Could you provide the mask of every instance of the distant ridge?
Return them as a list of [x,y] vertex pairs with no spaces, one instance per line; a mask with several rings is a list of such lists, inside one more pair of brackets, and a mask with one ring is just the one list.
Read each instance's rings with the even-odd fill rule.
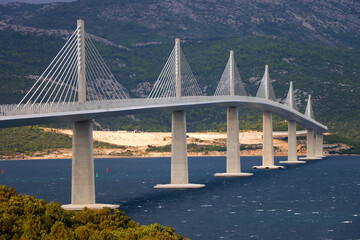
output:
[[326,0],[310,1],[302,0],[292,1],[278,0],[274,1],[262,0],[240,0],[236,1],[216,0],[163,0],[147,1],[143,0],[125,1],[102,0],[100,5],[98,0],[80,0],[75,2],[40,5],[17,3],[11,3],[0,6],[0,20],[8,23],[41,28],[61,29],[66,28],[72,29],[76,18],[80,17],[87,21],[88,28],[103,37],[115,42],[125,41],[133,44],[139,42],[149,42],[176,37],[185,38],[205,38],[239,36],[263,35],[283,37],[297,41],[315,43],[341,48],[356,47],[360,46],[360,2],[353,0]]

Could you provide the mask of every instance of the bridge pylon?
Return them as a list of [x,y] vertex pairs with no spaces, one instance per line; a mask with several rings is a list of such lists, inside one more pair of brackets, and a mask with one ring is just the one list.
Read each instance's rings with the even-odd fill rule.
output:
[[[281,161],[278,163],[283,164],[302,164],[307,162],[305,161],[299,161],[297,155],[297,147],[296,126],[296,121],[292,120],[288,120],[288,157],[287,161]],[[291,80],[289,91],[284,105],[288,105],[291,109],[297,109],[293,90],[293,83]]]
[[[69,210],[81,210],[85,207],[95,209],[106,207],[113,208],[119,208],[119,205],[107,204],[96,204],[95,197],[95,184],[94,169],[93,146],[93,120],[85,120],[83,121],[77,121],[73,122],[72,153],[72,177],[71,200],[71,204],[62,205],[63,208]],[[78,102],[83,104],[86,100],[86,94],[85,51],[85,37],[84,20],[78,20],[77,23],[79,31],[77,36],[78,64]]]
[[[306,160],[318,160],[322,159],[322,149],[321,148],[321,153],[319,153],[321,156],[316,156],[317,142],[315,138],[316,138],[316,135],[320,135],[318,140],[319,142],[320,148],[321,146],[320,142],[322,139],[322,133],[317,134],[313,129],[307,129],[307,153],[306,157],[303,157],[299,159]],[[308,98],[307,106],[305,112],[305,116],[307,116],[309,118],[314,119],[314,115],[311,102],[311,95],[309,95]]]
[[[203,184],[193,184],[189,183],[188,170],[187,144],[186,129],[186,114],[184,110],[181,110],[172,112],[172,134],[171,157],[171,184],[158,184],[153,188],[160,189],[185,189],[202,188],[206,186]],[[174,50],[175,56],[175,67],[174,65],[175,78],[173,82],[175,83],[175,89],[174,93],[176,98],[181,98],[183,90],[182,87],[182,64],[180,43],[180,39],[176,37]]]
[[[253,166],[253,169],[278,169],[285,168],[282,166],[278,166],[274,164],[274,157],[273,138],[272,111],[263,111],[263,147],[262,166]],[[256,97],[263,98],[267,100],[271,100],[275,101],[276,100],[274,92],[271,83],[268,70],[268,65],[266,65],[264,74],[259,87]]]
[[[241,172],[240,152],[239,135],[238,106],[229,106],[227,109],[227,152],[226,173],[217,173],[213,176],[220,177],[239,177],[252,176],[252,173],[247,173]],[[235,96],[235,74],[237,73],[238,77],[238,81],[240,81],[240,88],[243,87],[240,76],[237,71],[234,59],[234,52],[235,51],[231,50],[229,59],[222,78],[219,83],[217,90],[220,89],[226,94],[228,91],[230,96]],[[215,95],[219,95],[220,91],[216,91]],[[242,90],[246,95],[245,89]],[[230,89],[226,89],[227,86]]]

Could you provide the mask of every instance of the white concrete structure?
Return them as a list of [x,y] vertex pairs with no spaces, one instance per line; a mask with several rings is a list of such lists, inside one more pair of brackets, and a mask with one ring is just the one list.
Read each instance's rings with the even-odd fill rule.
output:
[[[228,107],[227,110],[227,156],[226,169],[226,173],[217,173],[213,176],[220,177],[237,177],[252,176],[252,173],[245,173],[241,172],[240,150],[239,135],[238,107]],[[235,96],[235,91],[234,68],[234,53],[231,49],[230,54],[230,79],[229,77],[230,85],[230,96]]]
[[299,161],[297,155],[297,146],[296,127],[296,122],[294,121],[288,121],[288,157],[287,161],[281,161],[278,163],[283,164],[298,164],[307,163],[304,161]]
[[[72,179],[71,200],[71,204],[63,205],[62,208],[69,210],[81,210],[85,207],[90,208],[101,208],[105,207],[114,208],[119,208],[119,205],[107,204],[95,204],[95,183],[93,149],[93,120],[86,120],[84,121],[74,121],[73,126],[72,149],[73,153],[72,166]],[[79,103],[83,104],[86,100],[86,86],[85,63],[85,44],[84,35],[85,33],[83,20],[78,20],[77,23],[79,28],[78,43],[78,67]]]
[[95,182],[94,169],[93,146],[93,122],[90,120],[86,121],[82,121],[74,122],[73,125],[72,149],[73,153],[72,170],[72,186],[71,203],[76,205],[79,204],[95,204]]
[[85,46],[85,34],[84,21],[80,19],[76,21],[79,29],[77,41],[78,57],[78,103],[82,103],[86,101],[86,70],[85,65],[86,67]]
[[[309,129],[308,127],[307,132],[307,156],[305,157],[300,158],[300,159],[305,160],[319,160],[323,158],[315,156],[316,144],[315,136],[315,132],[314,129]],[[309,95],[308,100],[307,106],[305,111],[305,115],[310,118],[314,119],[314,116],[311,103],[311,95]]]
[[312,129],[307,129],[307,153],[306,157],[303,157],[299,159],[306,160],[319,160],[323,158],[317,157],[315,155],[315,150],[316,146],[314,130]]
[[[290,120],[289,122],[288,120],[288,157],[287,161],[281,161],[278,163],[283,164],[298,164],[307,163],[304,161],[299,161],[297,155],[297,147],[296,126],[296,121],[294,121]],[[287,104],[290,108],[295,109],[296,109],[296,105],[294,96],[293,91],[293,84],[294,83],[290,82],[290,86],[287,98],[285,104]]]
[[[186,115],[185,111],[173,111],[172,114],[172,140],[171,153],[172,151],[171,160],[171,184],[158,184],[153,188],[160,189],[175,189],[179,188],[183,189],[190,188],[201,188],[206,186],[202,184],[189,184],[188,169],[187,144],[186,133]],[[176,38],[175,41],[175,82],[176,98],[181,98],[181,74],[180,43],[180,39]]]
[[[274,163],[273,137],[272,112],[268,111],[264,111],[263,114],[263,151],[262,166],[254,166],[253,169],[278,169],[285,168],[282,166],[276,166]],[[275,97],[272,88],[268,71],[268,64],[265,67],[265,72],[262,80],[260,84],[259,90],[257,96],[264,96],[265,99],[269,100]]]
[[315,133],[315,140],[316,144],[315,151],[315,157],[322,158],[326,157],[325,155],[324,157],[323,150],[323,133]]

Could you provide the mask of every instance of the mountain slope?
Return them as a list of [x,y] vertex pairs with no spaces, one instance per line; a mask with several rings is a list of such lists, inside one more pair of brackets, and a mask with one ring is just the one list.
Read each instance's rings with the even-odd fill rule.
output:
[[[190,1],[184,0],[147,1],[83,0],[78,2],[35,5],[16,3],[0,5],[0,103],[17,103],[54,57],[66,38],[75,28],[77,17],[84,17],[86,31],[91,33],[101,54],[119,82],[125,86],[132,97],[146,97],[162,68],[173,47],[175,36],[183,38],[182,48],[197,79],[205,94],[209,95],[213,94],[226,63],[230,49],[235,50],[235,58],[249,94],[255,95],[265,64],[269,65],[275,93],[279,100],[283,99],[287,93],[289,81],[293,81],[300,110],[304,110],[308,93],[313,95],[314,103],[315,117],[330,127],[330,131],[360,146],[360,138],[357,134],[360,130],[360,106],[358,102],[360,95],[360,86],[358,82],[360,73],[359,24],[359,2],[347,0],[341,1],[248,1],[242,0],[234,2],[222,0],[217,1],[203,0]],[[162,130],[171,128],[169,114],[159,114],[156,119],[151,115],[139,115],[131,118],[105,119],[100,121],[105,127],[115,129],[127,129]],[[226,120],[224,109],[211,108],[188,112],[188,127],[189,131],[210,129],[225,130]],[[242,109],[240,117],[243,128],[260,130],[261,126],[261,113]],[[274,124],[281,129],[287,125],[277,119]]]
[[[358,83],[360,71],[360,49],[345,50],[298,43],[280,38],[257,37],[232,38],[202,41],[189,40],[182,43],[182,48],[199,83],[205,94],[213,95],[227,60],[230,48],[235,51],[235,59],[248,93],[254,97],[263,73],[265,64],[269,64],[271,76],[275,93],[279,101],[285,98],[288,88],[289,81],[293,81],[300,110],[304,111],[307,95],[312,93],[315,117],[320,121],[329,126],[332,132],[339,132],[349,138],[360,139],[356,134],[360,129],[358,118],[360,114],[360,106],[358,100],[360,96],[360,87]],[[7,46],[0,50],[0,83],[0,103],[17,103],[49,63],[64,42],[60,37],[41,37],[14,32],[0,35],[0,43]],[[173,46],[173,40],[160,45],[137,47],[126,49],[119,48],[101,43],[96,43],[97,47],[119,82],[125,86],[132,97],[146,97],[163,66]],[[156,130],[170,129],[170,123],[168,114],[159,114],[156,119],[150,114],[138,116],[134,119],[125,118],[114,120],[101,120],[105,127],[115,129],[133,129]],[[224,129],[225,115],[224,109],[211,108],[198,111],[189,111],[188,116],[188,127],[190,131],[212,129]],[[242,126],[254,129],[258,129],[260,117],[257,113],[242,110]],[[248,125],[245,120],[252,120],[252,124]],[[256,115],[255,119],[249,115]]]
[[37,28],[60,29],[73,29],[75,20],[80,17],[86,21],[88,30],[113,41],[127,43],[150,42],[177,37],[186,38],[205,38],[237,36],[266,35],[285,37],[296,41],[318,43],[322,43],[329,46],[342,47],[356,47],[360,45],[360,2],[353,0],[344,0],[340,2],[336,0],[327,0],[309,1],[305,0],[293,1],[278,0],[274,1],[262,0],[240,0],[236,1],[216,0],[167,0],[145,1],[141,0],[127,1],[104,0],[100,2],[95,0],[81,0],[76,2],[66,3],[57,3],[42,5],[32,5],[15,3],[0,5],[0,21],[11,24],[20,24]]

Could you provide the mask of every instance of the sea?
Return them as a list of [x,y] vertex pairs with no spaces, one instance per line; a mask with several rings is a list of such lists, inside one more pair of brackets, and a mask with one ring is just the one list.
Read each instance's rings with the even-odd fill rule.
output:
[[[95,159],[96,203],[105,203],[120,204],[120,209],[134,220],[142,224],[157,223],[175,228],[179,234],[192,239],[330,239],[360,239],[360,156],[331,156],[321,160],[309,161],[305,164],[289,166],[276,170],[253,170],[252,166],[261,164],[261,157],[241,157],[242,171],[255,174],[250,177],[226,178],[212,176],[226,170],[226,157],[189,157],[189,178],[191,183],[205,184],[206,188],[189,190],[169,190],[152,188],[157,184],[165,184],[170,182],[170,158],[127,158]],[[49,201],[54,201],[66,204],[70,203],[71,185],[71,159],[61,160],[30,160],[0,161],[0,181],[0,185],[13,186],[18,193],[27,194]],[[284,157],[276,157],[275,162],[287,159]]]

